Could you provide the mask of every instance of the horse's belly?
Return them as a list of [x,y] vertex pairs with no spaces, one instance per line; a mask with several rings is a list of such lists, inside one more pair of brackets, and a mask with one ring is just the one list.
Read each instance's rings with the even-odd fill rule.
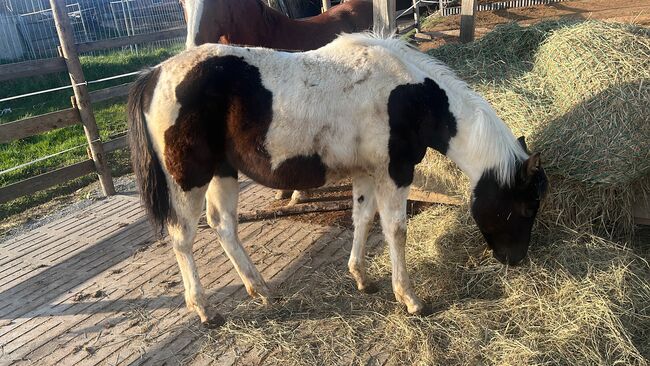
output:
[[302,155],[293,157],[285,160],[278,165],[275,169],[272,168],[270,160],[267,154],[258,150],[244,155],[242,152],[232,151],[228,153],[228,159],[231,165],[258,183],[271,188],[280,189],[291,189],[302,190],[320,187],[326,183],[328,174],[328,169],[322,161],[319,155],[314,154],[307,156]]

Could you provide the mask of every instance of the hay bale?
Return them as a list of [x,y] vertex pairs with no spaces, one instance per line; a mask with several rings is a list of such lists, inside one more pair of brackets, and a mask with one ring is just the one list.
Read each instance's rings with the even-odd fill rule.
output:
[[395,365],[558,364],[562,365],[603,364],[647,365],[650,349],[647,339],[650,335],[650,283],[650,265],[632,250],[638,243],[616,242],[558,225],[537,228],[532,239],[531,260],[519,267],[504,267],[492,258],[465,207],[436,207],[417,216],[409,222],[407,261],[416,292],[436,309],[434,315],[425,318],[408,316],[392,296],[389,258],[386,248],[369,262],[370,277],[379,281],[381,292],[371,295],[360,294],[347,274],[344,264],[317,272],[309,278],[285,284],[277,290],[284,299],[269,309],[252,302],[236,308],[223,329],[206,334],[202,351],[207,357],[216,358],[229,350],[248,351],[273,365],[319,365],[380,364]]
[[[609,229],[611,235],[621,232],[630,234],[633,230],[632,205],[637,198],[650,193],[650,73],[650,33],[648,29],[627,25],[588,21],[584,22],[548,22],[524,28],[514,24],[498,27],[479,41],[466,45],[449,45],[430,51],[432,55],[449,64],[493,105],[499,115],[511,128],[516,135],[526,135],[531,149],[541,151],[552,188],[545,212],[555,220],[584,227],[592,226]],[[417,169],[416,186],[467,198],[467,180],[462,178],[453,183],[460,173],[438,154],[430,153]]]

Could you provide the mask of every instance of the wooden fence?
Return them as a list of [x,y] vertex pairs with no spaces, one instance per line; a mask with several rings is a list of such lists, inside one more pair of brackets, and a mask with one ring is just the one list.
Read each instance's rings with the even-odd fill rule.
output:
[[105,154],[127,147],[126,136],[122,136],[109,141],[101,142],[91,104],[127,95],[130,83],[123,84],[91,92],[88,92],[79,61],[78,53],[116,48],[129,45],[185,37],[185,28],[178,28],[159,32],[77,44],[74,43],[69,19],[62,10],[60,1],[50,0],[61,46],[61,56],[55,58],[0,65],[0,81],[4,81],[68,71],[74,92],[71,108],[31,117],[0,125],[0,143],[5,143],[39,134],[56,129],[79,124],[83,125],[89,148],[89,159],[20,181],[0,188],[0,204],[58,185],[93,172],[97,172],[104,194],[110,195],[115,193],[111,175],[105,159]]

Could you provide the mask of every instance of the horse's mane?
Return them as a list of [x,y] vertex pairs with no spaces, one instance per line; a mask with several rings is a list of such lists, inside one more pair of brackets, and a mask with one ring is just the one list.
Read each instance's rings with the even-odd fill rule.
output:
[[332,47],[352,45],[377,46],[386,49],[396,58],[406,65],[416,68],[453,93],[461,100],[462,106],[459,117],[472,124],[469,128],[467,146],[472,150],[467,152],[468,158],[486,168],[493,168],[497,179],[501,185],[512,185],[518,162],[527,159],[527,154],[509,129],[486,100],[476,93],[447,66],[440,61],[421,52],[409,44],[393,36],[385,37],[367,32],[365,33],[343,34],[332,43]]

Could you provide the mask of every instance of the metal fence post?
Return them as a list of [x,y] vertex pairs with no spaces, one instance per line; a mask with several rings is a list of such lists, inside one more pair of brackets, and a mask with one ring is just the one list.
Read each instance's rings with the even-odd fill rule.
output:
[[95,166],[104,195],[111,195],[115,194],[115,190],[112,179],[110,170],[107,164],[106,159],[91,104],[90,96],[85,83],[85,79],[76,49],[72,27],[66,11],[65,0],[50,0],[53,15],[61,47],[61,51],[66,62],[75,97],[76,103],[75,107],[78,109]]

